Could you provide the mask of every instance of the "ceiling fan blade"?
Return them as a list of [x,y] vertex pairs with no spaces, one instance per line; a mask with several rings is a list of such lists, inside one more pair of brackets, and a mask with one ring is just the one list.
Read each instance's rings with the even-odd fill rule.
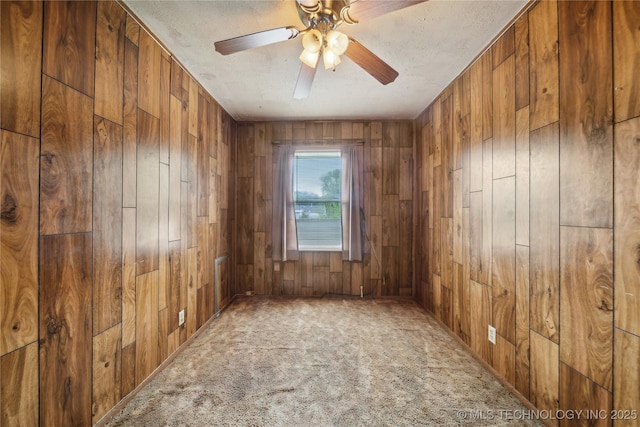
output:
[[352,38],[349,38],[350,42],[346,51],[345,55],[366,71],[377,80],[384,85],[391,83],[397,78],[398,74],[399,73],[361,44]]
[[294,99],[304,99],[309,96],[317,68],[313,68],[303,63],[302,63],[300,71],[294,92]]
[[355,23],[367,20],[401,9],[420,3],[427,1],[427,0],[354,0],[342,9],[341,14],[342,18],[348,23]]
[[254,33],[225,40],[214,42],[215,50],[223,55],[227,55],[241,51],[263,46],[295,38],[299,35],[299,30],[295,27],[288,26]]

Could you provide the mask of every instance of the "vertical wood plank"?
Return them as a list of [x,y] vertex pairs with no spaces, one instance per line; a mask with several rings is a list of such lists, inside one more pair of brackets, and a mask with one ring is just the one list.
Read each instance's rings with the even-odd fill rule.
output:
[[159,108],[160,130],[159,135],[160,139],[159,144],[159,161],[164,164],[169,165],[170,159],[170,102],[171,98],[170,91],[170,79],[171,65],[168,59],[163,56],[161,60],[160,73]]
[[561,227],[560,267],[561,271],[560,290],[560,320],[562,327],[562,339],[560,343],[560,357],[563,362],[608,390],[612,390],[613,306],[613,231],[606,229],[593,229],[578,227]]
[[7,426],[19,425],[34,426],[39,425],[38,412],[38,344],[34,342],[0,358],[0,378],[2,382],[0,388],[0,401],[2,405],[2,411],[0,411],[0,424]]
[[160,47],[145,30],[140,32],[139,40],[138,83],[138,107],[147,113],[157,118],[161,117],[159,109],[160,103],[160,75],[162,55]]
[[2,130],[0,134],[0,198],[2,202],[0,213],[0,252],[2,260],[0,264],[0,340],[0,356],[36,340],[38,336],[38,177],[38,165],[39,145],[38,140]]
[[94,97],[94,82],[96,35],[96,20],[97,2],[44,2],[44,13],[43,73],[77,90],[90,97]]
[[399,245],[399,196],[395,195],[383,195],[382,239],[382,246],[395,246]]
[[515,32],[515,99],[515,109],[519,110],[529,105],[529,89],[530,76],[529,69],[530,65],[529,50],[529,18],[527,12],[520,17],[514,24]]
[[93,342],[93,369],[92,414],[92,423],[95,424],[116,404],[121,400],[121,328],[119,324],[94,337]]
[[640,3],[633,1],[614,1],[613,6],[613,76],[615,121],[619,122],[640,115],[640,86],[635,71],[640,58],[640,30],[636,24],[640,19]]
[[[614,339],[615,343],[614,356],[614,371],[613,408],[637,408],[640,403],[640,390],[637,385],[640,384],[640,337],[639,337],[616,328]],[[637,420],[617,420],[616,425],[632,426],[637,424]]]
[[530,355],[529,302],[529,248],[524,246],[516,246],[516,329],[515,336],[516,340],[515,380],[515,387],[524,397],[529,398],[530,392]]
[[138,48],[128,37],[125,41],[124,66],[124,82],[123,97],[124,97],[123,114],[123,207],[136,207],[136,178],[137,174],[136,167],[137,125],[138,110],[137,106],[138,102]]
[[559,83],[558,64],[559,60],[558,21],[558,5],[556,0],[548,0],[536,4],[529,12],[529,34],[530,74],[530,129],[534,130],[558,121],[559,117]]
[[122,127],[100,117],[96,116],[94,120],[93,185],[93,263],[94,267],[93,312],[93,334],[96,335],[121,321],[122,266]]
[[139,38],[140,26],[131,15],[127,15],[126,26],[126,38],[130,40],[137,47],[139,43]]
[[91,192],[92,176],[93,123],[93,103],[90,98],[50,78],[45,76],[43,82],[40,193],[40,231],[43,235],[91,231],[92,201]]
[[413,154],[413,148],[406,148],[404,147],[399,149],[399,200],[401,201],[412,200],[413,196],[413,169],[414,165]]
[[158,264],[159,282],[158,297],[159,310],[166,308],[168,304],[167,298],[169,283],[169,240],[168,236],[169,220],[169,165],[160,162],[159,167],[159,186],[158,209]]
[[158,211],[159,195],[159,120],[139,109],[138,117],[137,166],[136,239],[136,274],[138,275],[150,272],[157,269],[159,264],[158,251],[158,239],[159,215]]
[[494,70],[493,75],[493,154],[493,178],[495,179],[515,175],[515,64],[514,57],[510,56]]
[[530,367],[531,383],[530,400],[536,408],[555,412],[558,408],[559,392],[559,355],[558,344],[551,341],[536,332],[532,331],[530,335],[531,356]]
[[488,52],[481,56],[482,66],[482,128],[483,130],[482,139],[485,140],[493,136],[493,96],[492,57],[489,52]]
[[482,160],[483,122],[483,77],[482,60],[478,60],[472,65],[470,71],[471,102],[470,125],[469,180],[469,192],[482,191]]
[[204,95],[200,94],[198,98],[198,140],[197,163],[196,173],[197,183],[197,214],[199,217],[208,216],[209,174],[209,139],[211,135],[207,126],[208,110],[208,104]]
[[40,390],[40,420],[56,425],[90,425],[92,421],[91,416],[91,382],[86,380],[92,376],[92,342],[91,327],[92,321],[91,298],[92,288],[91,233],[76,233],[63,235],[43,236],[40,240],[40,302],[39,380]]
[[640,117],[616,125],[615,132],[615,274],[616,281],[615,304],[615,325],[640,337],[640,269],[638,248],[640,247],[640,183],[638,179],[638,170],[640,170]]
[[529,230],[530,226],[529,219],[530,164],[529,137],[529,109],[528,106],[516,112],[516,244],[529,246]]
[[483,142],[483,180],[482,203],[482,244],[480,258],[479,282],[487,285],[491,285],[492,247],[492,221],[493,215],[492,211],[493,207],[493,191],[492,170],[493,158],[492,139],[488,139]]
[[559,160],[558,123],[531,132],[530,139],[530,278],[531,311],[530,315],[531,329],[558,343],[559,307],[559,209]]
[[496,343],[493,355],[493,366],[499,374],[513,386],[515,383],[515,345],[498,334],[496,338]]
[[453,179],[454,183],[453,188],[453,261],[460,264],[462,263],[463,244],[462,240],[463,234],[462,222],[463,196],[462,174],[462,170],[458,169],[453,172]]
[[0,128],[35,137],[40,137],[40,126],[42,49],[43,31],[42,27],[43,11],[43,2],[14,2],[2,1],[0,5],[0,17],[1,21],[0,36],[0,72],[2,76],[0,83]]
[[560,224],[567,225],[593,227],[613,227],[613,125],[611,30],[611,4],[604,2],[563,2],[559,4],[561,60],[560,65],[560,187],[561,201]]
[[[617,426],[619,422],[611,420],[612,410],[612,396],[610,392],[582,375],[577,371],[564,363],[560,363],[559,406],[559,410],[570,411],[582,411],[582,413],[603,413],[609,415],[600,419],[590,420],[589,425],[598,426],[611,426],[614,421]],[[575,420],[560,419],[559,426],[571,426],[576,424]]]
[[197,261],[197,247],[188,248],[187,255],[187,265],[186,272],[187,278],[186,301],[182,308],[186,308],[186,317],[185,321],[187,337],[190,337],[197,330],[197,289],[198,278]]
[[136,268],[136,208],[123,208],[122,215],[122,317],[122,344],[123,348],[135,342],[136,311],[135,313],[136,301],[136,288],[135,284]]
[[158,364],[158,271],[153,271],[149,273],[137,276],[136,281],[136,317],[135,384],[138,385],[151,374]]
[[126,13],[120,5],[114,2],[97,2],[97,14],[95,58],[95,102],[94,113],[115,123],[123,125],[123,85]]
[[169,157],[170,161],[169,170],[169,241],[180,240],[180,202],[181,198],[180,189],[181,172],[182,164],[182,142],[181,115],[182,107],[180,99],[170,95],[169,136]]
[[122,396],[125,396],[131,392],[135,387],[135,364],[136,360],[135,356],[136,346],[135,341],[122,349],[122,373],[121,378]]
[[490,52],[492,56],[493,64],[494,69],[499,67],[506,59],[514,53],[515,49],[515,30],[513,25],[506,30],[494,44],[491,48]]
[[515,284],[516,266],[515,241],[515,177],[494,180],[492,243],[492,271],[493,309],[493,321],[498,333],[511,343],[516,343],[515,334],[516,288]]
[[491,288],[471,280],[469,293],[470,297],[471,327],[471,346],[474,352],[479,355],[489,364],[493,364],[493,349],[491,344],[487,339],[487,331],[488,325],[492,324],[492,303]]

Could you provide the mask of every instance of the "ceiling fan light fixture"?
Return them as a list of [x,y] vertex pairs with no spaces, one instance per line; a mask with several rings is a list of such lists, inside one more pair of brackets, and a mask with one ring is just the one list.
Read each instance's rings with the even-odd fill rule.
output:
[[328,48],[323,48],[323,60],[325,69],[335,69],[336,66],[342,62],[339,55],[335,53],[332,49]]
[[321,50],[323,42],[322,33],[316,29],[312,29],[304,34],[302,41],[303,46],[306,51],[313,53],[317,53]]
[[319,53],[318,51],[314,52],[312,52],[306,49],[305,48],[299,58],[303,63],[312,68],[315,68],[317,65],[319,57]]
[[337,56],[344,54],[347,48],[349,43],[349,39],[345,34],[334,30],[332,30],[327,33],[325,38],[326,46],[332,50]]

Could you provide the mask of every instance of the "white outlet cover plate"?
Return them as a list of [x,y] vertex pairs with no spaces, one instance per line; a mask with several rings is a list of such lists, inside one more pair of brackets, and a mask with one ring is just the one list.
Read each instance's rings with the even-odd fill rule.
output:
[[488,327],[488,339],[492,344],[496,344],[496,328],[490,325]]

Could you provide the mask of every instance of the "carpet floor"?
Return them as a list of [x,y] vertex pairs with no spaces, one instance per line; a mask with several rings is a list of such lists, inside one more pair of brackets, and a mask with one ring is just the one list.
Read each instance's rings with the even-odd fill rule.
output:
[[536,421],[522,419],[527,409],[422,309],[411,300],[381,300],[334,298],[310,299],[288,299],[244,297],[237,299],[161,372],[117,414],[109,420],[107,426],[351,426],[542,425]]

